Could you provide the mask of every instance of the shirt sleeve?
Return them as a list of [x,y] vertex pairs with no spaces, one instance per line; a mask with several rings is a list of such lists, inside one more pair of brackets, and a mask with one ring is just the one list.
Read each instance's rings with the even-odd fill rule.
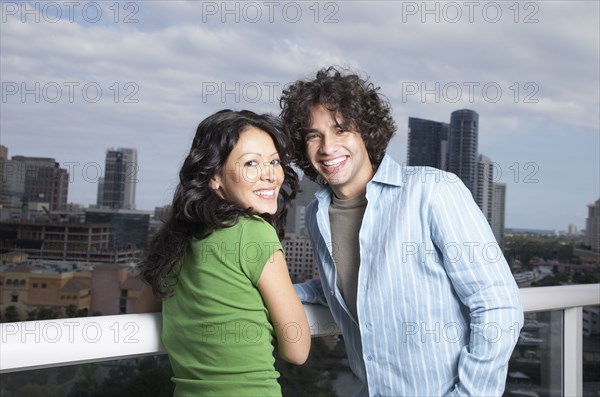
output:
[[470,192],[459,179],[452,181],[437,181],[431,198],[430,221],[432,240],[442,253],[444,266],[458,297],[468,309],[470,320],[470,335],[469,344],[462,348],[458,365],[459,379],[451,395],[470,396],[502,396],[505,385],[509,359],[516,344],[523,321],[523,312],[518,288],[507,263],[483,214],[474,201]]
[[300,299],[302,303],[316,304],[320,304],[326,306],[328,305],[325,296],[321,282],[319,279],[313,279],[307,281],[303,283],[294,284],[293,286]]
[[275,252],[279,250],[283,250],[281,243],[274,228],[268,223],[261,219],[251,218],[242,220],[242,230],[240,238],[239,253],[240,262],[242,270],[255,286],[257,286],[263,270],[265,266]]

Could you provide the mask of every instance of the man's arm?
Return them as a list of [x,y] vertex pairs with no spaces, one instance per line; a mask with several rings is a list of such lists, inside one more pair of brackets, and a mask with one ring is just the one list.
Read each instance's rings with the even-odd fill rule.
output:
[[[523,323],[523,313],[518,288],[509,267],[483,214],[474,201],[470,192],[458,179],[455,183],[444,181],[438,182],[431,203],[431,225],[432,239],[444,256],[444,266],[454,288],[462,303],[468,307],[470,318],[470,342],[461,352],[458,365],[459,380],[451,395],[500,396],[504,392],[509,359],[516,343]],[[459,252],[451,257],[448,252]]]
[[319,304],[326,306],[328,305],[326,300],[322,286],[321,281],[317,279],[313,279],[303,283],[295,284],[293,285],[302,303]]

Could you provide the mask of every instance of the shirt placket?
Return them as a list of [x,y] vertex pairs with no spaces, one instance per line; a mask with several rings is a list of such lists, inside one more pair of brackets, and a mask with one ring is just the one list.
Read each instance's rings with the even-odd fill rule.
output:
[[[371,183],[367,187],[367,206],[363,217],[363,221],[359,232],[360,260],[357,295],[357,314],[358,316],[363,358],[369,391],[369,395],[375,397],[379,396],[378,391],[378,386],[377,375],[379,371],[378,366],[378,353],[376,349],[374,324],[371,318],[373,311],[370,305],[373,299],[366,299],[368,293],[370,278],[370,273],[376,253],[381,247],[377,247],[374,249],[372,245],[368,244],[369,241],[379,241],[376,236],[368,235],[369,231],[374,231],[379,230],[380,222],[384,221],[377,218],[374,207],[369,205],[369,202],[376,202],[379,195],[378,186]],[[373,221],[379,226],[374,228],[368,228],[364,227],[365,223],[371,225]]]

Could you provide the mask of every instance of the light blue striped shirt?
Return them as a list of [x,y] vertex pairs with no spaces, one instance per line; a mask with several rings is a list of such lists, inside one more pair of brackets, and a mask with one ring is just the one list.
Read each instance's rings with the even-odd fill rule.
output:
[[318,256],[321,281],[316,280],[294,285],[302,302],[327,304],[343,334],[351,369],[364,385],[357,395],[386,396],[435,396],[450,395],[501,396],[505,386],[508,360],[517,341],[523,321],[523,314],[517,285],[486,220],[467,189],[456,175],[428,167],[401,167],[386,155],[372,180],[367,185],[367,207],[359,234],[360,258],[357,298],[358,322],[350,313],[336,284],[336,267],[333,260],[328,207],[331,202],[331,191],[326,187],[316,193],[316,199],[306,209],[306,222],[315,252]]

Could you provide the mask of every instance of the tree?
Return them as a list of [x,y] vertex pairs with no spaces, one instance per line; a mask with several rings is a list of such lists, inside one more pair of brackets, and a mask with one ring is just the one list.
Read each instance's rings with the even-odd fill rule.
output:
[[60,387],[56,385],[44,385],[28,384],[19,389],[16,393],[16,397],[37,397],[41,396],[48,397],[61,397],[63,394]]
[[168,361],[155,360],[155,357],[148,357],[142,359],[137,368],[139,372],[127,385],[127,396],[132,397],[143,397],[151,395],[157,397],[168,397],[173,395],[174,389],[174,385],[171,380],[173,374]]
[[47,306],[42,306],[34,309],[28,312],[27,321],[44,320],[49,319],[54,319],[58,318],[60,314],[59,309]]
[[68,305],[65,309],[65,313],[67,317],[71,318],[76,317],[77,308],[78,307],[72,304],[70,305]]
[[20,317],[17,308],[13,305],[11,305],[5,308],[4,318],[4,321],[9,322],[16,322],[20,321]]
[[59,314],[57,309],[52,307],[44,307],[46,306],[39,308],[38,315],[38,320],[53,319],[59,318]]
[[75,378],[75,385],[71,391],[70,397],[86,397],[91,396],[93,392],[97,387],[97,383],[95,379],[96,375],[97,364],[93,363],[88,364],[84,364],[77,367],[77,372]]
[[86,308],[82,308],[84,309],[78,309],[75,314],[75,317],[87,317],[88,315],[88,309]]

